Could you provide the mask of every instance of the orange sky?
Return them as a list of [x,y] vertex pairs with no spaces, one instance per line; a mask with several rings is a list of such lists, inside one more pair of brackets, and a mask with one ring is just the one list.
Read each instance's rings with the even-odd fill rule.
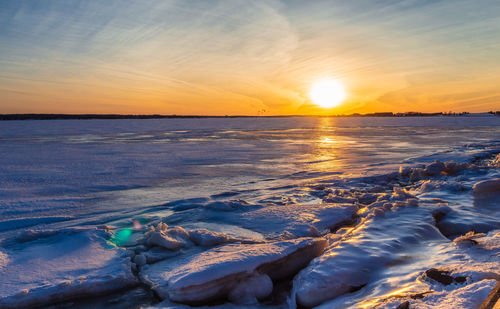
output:
[[[235,115],[327,114],[418,111],[423,112],[454,111],[481,112],[500,109],[500,44],[497,37],[500,32],[500,2],[444,1],[317,1],[309,3],[296,1],[221,1],[206,3],[195,1],[134,1],[128,2],[76,1],[10,1],[1,3],[0,58],[0,113],[101,113]],[[322,78],[339,79],[347,90],[347,98],[338,108],[325,109],[313,105],[308,97],[311,84]]]

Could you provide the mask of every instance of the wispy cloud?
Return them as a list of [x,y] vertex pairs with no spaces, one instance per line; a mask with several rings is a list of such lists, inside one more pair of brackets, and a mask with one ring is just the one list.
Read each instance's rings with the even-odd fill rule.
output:
[[[430,109],[441,103],[446,107],[486,109],[494,104],[491,99],[478,97],[472,105],[466,105],[468,94],[479,91],[500,93],[498,57],[500,46],[497,35],[500,31],[500,4],[496,1],[389,1],[258,1],[195,1],[159,0],[137,1],[56,0],[44,1],[0,1],[0,40],[1,96],[8,90],[9,103],[0,101],[2,112],[39,110],[44,108],[48,112],[76,110],[89,111],[121,102],[123,109],[116,112],[205,113],[251,114],[265,108],[273,113],[292,113],[307,102],[307,88],[314,79],[326,75],[341,78],[348,88],[351,98],[343,109],[412,108]],[[38,95],[26,96],[21,93],[32,93]]]

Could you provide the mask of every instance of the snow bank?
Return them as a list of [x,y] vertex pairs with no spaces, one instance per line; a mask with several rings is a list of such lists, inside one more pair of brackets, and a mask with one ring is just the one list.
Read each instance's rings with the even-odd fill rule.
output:
[[198,304],[213,300],[230,297],[234,300],[239,299],[243,293],[251,298],[259,298],[269,294],[273,287],[269,283],[270,279],[275,280],[283,278],[293,274],[307,265],[310,260],[321,254],[327,244],[327,240],[320,238],[303,238],[294,240],[260,244],[245,245],[237,244],[221,246],[195,255],[188,259],[167,260],[151,265],[145,266],[141,271],[141,277],[152,286],[161,298],[189,304]]
[[0,308],[17,308],[35,305],[39,306],[72,299],[107,293],[130,287],[138,283],[131,271],[131,265],[130,258],[126,256],[124,250],[117,249],[106,241],[106,232],[97,230],[92,230],[69,235],[64,233],[30,243],[27,247],[25,242],[21,248],[8,249],[0,255],[0,265],[4,262],[4,266],[0,268]]

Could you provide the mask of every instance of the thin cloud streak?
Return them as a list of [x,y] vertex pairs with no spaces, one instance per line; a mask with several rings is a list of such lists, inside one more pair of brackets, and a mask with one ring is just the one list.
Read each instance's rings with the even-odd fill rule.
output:
[[[366,112],[386,110],[403,111],[417,108],[422,111],[435,111],[440,106],[460,110],[468,108],[478,111],[491,109],[496,105],[487,96],[470,105],[465,104],[469,93],[480,91],[500,94],[500,67],[497,63],[500,47],[496,34],[500,32],[500,3],[493,1],[476,2],[462,1],[321,1],[306,3],[299,1],[210,1],[132,1],[124,5],[122,1],[4,1],[0,5],[0,66],[3,74],[0,78],[10,91],[9,102],[0,102],[1,112],[28,112],[33,109],[60,112],[75,110],[93,111],[94,104],[100,110],[104,104],[123,102],[124,109],[109,112],[139,113],[254,114],[263,109],[273,114],[307,113],[309,85],[317,78],[332,76],[343,81],[350,94],[346,103],[333,112],[357,111]],[[16,92],[39,94],[33,97],[12,95]],[[431,86],[443,83],[441,89]],[[2,98],[5,90],[0,89]]]

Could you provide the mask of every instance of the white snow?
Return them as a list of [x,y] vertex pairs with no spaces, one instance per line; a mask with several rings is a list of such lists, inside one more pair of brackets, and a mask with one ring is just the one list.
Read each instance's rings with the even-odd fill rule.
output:
[[160,232],[155,231],[150,234],[148,240],[148,245],[154,246],[158,246],[163,247],[167,249],[173,250],[177,250],[187,245],[186,244],[185,242],[164,234]]
[[[272,291],[276,279],[296,272],[318,253],[326,240],[299,238],[321,236],[328,240],[328,249],[294,279],[293,301],[311,304],[323,303],[322,308],[357,308],[375,299],[380,306],[389,302],[396,305],[408,299],[389,296],[390,292],[408,286],[411,292],[434,291],[421,299],[409,299],[411,306],[421,308],[447,306],[474,307],[499,274],[500,218],[498,117],[352,118],[204,119],[50,121],[0,122],[0,184],[0,307],[24,307],[34,303],[42,305],[121,290],[138,283],[131,270],[161,295],[200,305],[213,298],[229,298],[232,303],[219,304],[219,308],[257,308],[270,305],[258,303]],[[421,275],[429,268],[444,269],[454,276],[466,276],[466,282],[445,287]],[[293,293],[284,288],[270,296],[274,300],[279,291],[281,300]],[[165,300],[159,307],[190,308]],[[117,242],[120,231],[126,231],[124,241]],[[115,231],[115,240],[103,230]],[[289,308],[282,301],[275,306]],[[303,255],[293,254],[300,247]],[[105,240],[112,239],[119,248]]]
[[192,242],[194,242],[196,245],[209,247],[229,242],[232,240],[227,234],[214,232],[207,229],[198,229],[189,231],[189,236]]
[[440,308],[445,309],[449,308],[462,309],[478,308],[486,298],[493,287],[497,284],[497,280],[483,280],[452,291],[451,292],[445,291],[430,294],[429,296],[425,297],[425,301],[417,301],[413,302],[413,305],[418,308],[431,308],[435,309]]
[[259,209],[244,213],[239,216],[232,219],[242,225],[264,233],[268,231],[272,231],[284,238],[291,238],[313,236],[319,236],[327,232],[332,228],[338,227],[342,224],[351,221],[355,216],[359,206],[352,204],[344,204],[322,203],[320,204],[294,204],[264,207]]
[[497,280],[484,280],[449,291],[445,291],[433,292],[426,294],[424,298],[420,299],[413,299],[409,297],[396,298],[392,298],[380,304],[373,305],[367,308],[388,309],[393,309],[403,302],[408,301],[410,308],[435,309],[466,309],[479,308],[481,304],[485,301],[490,292],[497,283]]
[[377,272],[384,270],[389,265],[401,257],[397,254],[416,247],[422,240],[445,241],[443,236],[439,232],[431,223],[432,219],[429,213],[422,213],[416,212],[411,209],[403,209],[398,211],[387,214],[383,217],[370,217],[359,227],[346,236],[344,240],[336,242],[321,256],[313,260],[310,265],[299,273],[294,280],[294,291],[297,303],[309,307],[318,305],[327,300],[332,299],[367,284],[377,276]]
[[269,288],[260,289],[258,282],[263,282],[267,285],[265,277],[259,275],[267,275],[273,280],[283,278],[296,272],[307,264],[312,258],[320,255],[326,245],[326,239],[302,238],[293,240],[261,244],[244,245],[238,244],[221,246],[195,255],[188,259],[180,259],[175,262],[167,260],[151,265],[145,266],[141,271],[141,276],[147,281],[151,283],[152,287],[160,297],[179,302],[190,303],[198,303],[221,298],[230,294],[233,289],[238,288],[232,295],[238,295],[242,290],[251,289],[251,295],[258,297],[268,293]]
[[186,230],[180,226],[170,227],[164,223],[160,223],[147,232],[145,236],[147,240],[146,243],[149,246],[157,246],[174,251],[194,244],[195,245],[206,247],[210,247],[226,243],[238,241],[238,239],[231,237],[224,233],[211,231],[207,229],[203,228]]
[[7,249],[1,256],[8,257],[0,259],[0,263],[4,263],[3,267],[0,267],[0,307],[5,308],[24,307],[48,304],[60,301],[112,292],[136,285],[138,283],[131,271],[131,265],[130,258],[126,256],[124,250],[116,248],[105,240],[106,234],[102,231],[94,230],[76,232],[70,235],[63,233],[44,239],[39,240],[18,248]]

